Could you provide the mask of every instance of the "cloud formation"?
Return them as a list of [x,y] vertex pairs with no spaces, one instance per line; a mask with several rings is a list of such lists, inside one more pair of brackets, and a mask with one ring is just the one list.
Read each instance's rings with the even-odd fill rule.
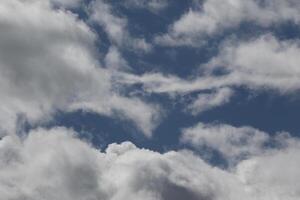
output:
[[49,119],[55,111],[72,111],[81,109],[107,115],[114,115],[116,112],[136,122],[139,129],[149,136],[155,126],[155,122],[159,114],[157,106],[144,103],[138,98],[121,97],[115,89],[112,81],[113,71],[102,68],[100,63],[97,59],[97,52],[94,44],[97,38],[93,31],[73,14],[63,9],[53,9],[49,1],[33,1],[5,0],[0,2],[0,27],[1,31],[0,40],[0,91],[1,95],[0,110],[1,134],[14,133],[19,116],[25,117],[31,123],[35,123]]
[[268,27],[286,22],[291,22],[299,24],[300,20],[300,3],[296,0],[287,0],[283,1],[279,0],[262,0],[264,1],[250,0],[246,1],[240,0],[225,0],[221,2],[218,0],[208,0],[204,1],[196,1],[196,8],[192,8],[187,12],[181,16],[179,20],[175,21],[169,28],[169,32],[156,38],[157,43],[160,44],[174,46],[186,45],[191,46],[197,46],[201,45],[206,37],[210,37],[224,31],[224,30],[237,27],[244,22],[250,22],[262,27]]
[[[191,105],[186,105],[185,111],[195,115],[229,102],[237,87],[243,86],[255,91],[263,89],[277,91],[281,94],[287,94],[299,90],[299,62],[300,48],[299,40],[281,40],[270,34],[247,40],[230,39],[223,42],[217,55],[204,65],[198,66],[202,72],[186,79],[158,72],[135,75],[126,69],[131,68],[121,52],[124,48],[135,53],[140,50],[148,53],[155,44],[148,44],[144,38],[137,38],[131,34],[128,19],[115,11],[113,5],[103,0],[90,1],[87,7],[87,22],[81,19],[69,9],[78,8],[84,1],[76,0],[1,0],[0,5],[0,191],[0,200],[99,200],[119,200],[123,199],[168,200],[186,199],[191,200],[272,200],[277,199],[296,200],[300,198],[299,182],[300,146],[299,138],[293,137],[286,133],[279,133],[275,136],[248,126],[236,127],[224,124],[207,124],[201,123],[183,130],[181,142],[201,151],[204,147],[219,152],[230,165],[226,168],[221,168],[210,163],[199,155],[185,149],[163,153],[137,147],[130,142],[111,144],[103,151],[80,139],[74,131],[61,127],[45,129],[38,127],[23,134],[17,134],[23,119],[34,125],[50,120],[57,111],[68,112],[82,110],[109,116],[125,118],[135,122],[138,129],[150,138],[162,112],[159,106],[135,96],[135,91],[126,92],[121,89],[136,86],[143,93],[168,94],[172,96],[198,93]],[[170,27],[170,31],[157,40],[169,45],[198,45],[204,37],[213,36],[224,30],[236,27],[245,22],[250,22],[263,27],[268,27],[287,21],[299,24],[299,3],[295,0],[274,0],[256,1],[226,0],[228,1],[206,0],[200,8],[191,9]],[[152,12],[162,11],[167,5],[167,1],[143,1],[128,0],[127,4],[137,8],[148,9]],[[95,24],[100,25],[110,40],[108,52],[99,52],[95,43],[99,42],[98,33],[92,29]],[[223,73],[217,74],[218,69]]]
[[127,49],[131,49],[137,51],[149,52],[152,47],[144,38],[139,38],[133,37],[130,33],[128,29],[128,22],[126,17],[115,14],[112,6],[106,2],[102,0],[97,0],[92,2],[89,6],[89,16],[91,21],[101,26],[104,30],[108,36],[112,44],[121,47],[126,47]]
[[216,107],[221,106],[229,102],[234,93],[232,89],[228,88],[221,88],[211,93],[207,93],[199,94],[195,100],[189,105],[187,107],[187,112],[191,112],[194,115],[201,113],[208,110],[212,109]]
[[[143,90],[152,93],[175,95],[179,95],[188,94],[194,92],[200,92],[198,98],[191,105],[187,106],[187,110],[192,110],[194,114],[200,113],[211,108],[219,106],[230,101],[230,98],[234,93],[236,87],[244,87],[254,91],[275,91],[281,94],[290,94],[295,91],[299,90],[299,67],[298,67],[300,51],[300,44],[298,39],[284,40],[279,40],[270,34],[266,34],[259,37],[248,40],[241,40],[231,39],[223,42],[219,48],[219,52],[216,56],[212,57],[210,61],[200,66],[201,73],[194,75],[187,79],[180,78],[174,75],[164,75],[160,73],[146,73],[140,76],[129,74],[121,74],[119,82],[130,85],[139,83],[143,85]],[[221,70],[221,74],[214,73]]]
[[[49,200],[63,199],[68,200],[85,199],[94,200],[98,199],[117,200],[126,198],[135,199],[160,200],[183,199],[204,199],[217,200],[226,199],[230,200],[247,199],[267,200],[278,199],[296,200],[300,198],[298,183],[300,174],[298,173],[300,144],[297,139],[288,137],[283,138],[285,146],[263,154],[252,157],[239,163],[232,169],[221,169],[213,167],[191,152],[185,151],[172,151],[162,154],[148,150],[135,147],[132,143],[112,144],[103,153],[88,144],[76,138],[76,133],[63,128],[55,128],[50,130],[40,129],[31,131],[27,138],[21,139],[14,136],[6,136],[0,142],[0,183],[1,199],[27,199],[36,200],[40,199]],[[245,129],[238,129],[242,135]]]
[[271,139],[268,133],[263,132],[258,130],[251,127],[235,127],[230,125],[222,124],[208,124],[198,123],[196,126],[185,129],[184,128],[181,140],[184,143],[190,144],[197,149],[200,149],[205,147],[209,149],[216,150],[224,156],[228,160],[232,162],[236,162],[237,160],[244,159],[250,156],[262,154],[266,150],[266,146]]

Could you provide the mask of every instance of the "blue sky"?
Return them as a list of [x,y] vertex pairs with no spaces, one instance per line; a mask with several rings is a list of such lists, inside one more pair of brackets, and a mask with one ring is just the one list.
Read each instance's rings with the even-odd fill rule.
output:
[[300,3],[296,0],[223,0],[190,0],[182,1],[160,0],[127,0],[119,1],[97,0],[2,0],[0,6],[0,189],[3,200],[39,199],[48,200],[68,199],[107,200],[132,199],[160,200],[187,199],[209,200],[230,199],[272,200],[277,199],[295,200],[300,198],[299,174],[298,170],[300,147],[299,130],[300,82]]
[[[212,109],[194,116],[184,112],[184,106],[203,91],[196,91],[192,93],[185,94],[176,98],[170,98],[164,94],[150,94],[142,97],[147,101],[161,104],[166,113],[160,121],[158,126],[153,130],[153,138],[149,139],[141,137],[133,123],[125,119],[124,120],[101,116],[90,113],[74,112],[76,113],[60,113],[54,124],[73,128],[79,132],[90,133],[87,137],[92,136],[94,145],[99,146],[105,146],[115,141],[120,142],[129,140],[140,146],[155,150],[162,151],[181,148],[178,139],[182,129],[192,126],[198,122],[212,123],[213,122],[230,124],[236,126],[251,126],[272,134],[282,131],[286,131],[296,136],[299,131],[298,115],[299,99],[297,93],[291,93],[287,95],[283,95],[271,90],[263,90],[258,92],[254,92],[247,88],[239,87],[234,97],[228,104],[218,107]],[[205,39],[206,44],[200,47],[182,46],[175,47],[161,46],[154,46],[152,51],[148,53],[139,52],[135,52],[131,49],[123,48],[120,51],[130,67],[130,72],[138,75],[146,73],[156,72],[174,75],[183,78],[188,78],[197,74],[199,70],[200,65],[207,62],[218,54],[218,49],[223,40],[230,37],[245,38],[254,38],[264,34],[274,34],[278,38],[286,40],[299,38],[299,26],[290,22],[265,28],[266,27],[260,27],[250,22],[246,22],[232,29],[220,33],[215,37]],[[139,8],[125,7],[123,2],[113,1],[110,2],[116,15],[124,17],[128,20],[128,29],[131,35],[144,38],[149,41],[152,41],[154,37],[167,31],[171,23],[179,19],[182,14],[193,8],[193,1],[177,1],[170,3],[162,10],[154,12],[145,8]],[[102,54],[106,54],[111,44],[104,29],[96,25],[96,30],[100,38],[100,44],[99,48]],[[75,10],[80,16],[84,16],[84,10]],[[86,16],[81,19],[86,20]],[[127,88],[130,92],[131,88]],[[102,133],[106,133],[103,137]]]

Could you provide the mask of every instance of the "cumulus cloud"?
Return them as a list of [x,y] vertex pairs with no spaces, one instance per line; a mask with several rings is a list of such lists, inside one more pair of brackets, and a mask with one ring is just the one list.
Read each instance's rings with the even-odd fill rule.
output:
[[63,199],[68,200],[85,199],[94,200],[98,199],[117,200],[126,198],[133,199],[161,200],[186,199],[203,199],[217,200],[226,199],[230,200],[247,199],[267,200],[276,199],[284,199],[295,200],[300,198],[298,183],[300,176],[298,172],[300,147],[297,139],[288,137],[284,139],[286,146],[261,155],[252,157],[239,163],[232,169],[220,169],[207,163],[197,156],[188,151],[171,151],[163,154],[144,149],[140,149],[128,141],[121,144],[111,144],[103,153],[77,138],[75,132],[62,128],[55,128],[50,130],[40,129],[31,131],[26,138],[21,139],[15,136],[5,136],[0,142],[0,183],[1,199],[13,199],[17,200],[26,199],[36,200],[40,199],[49,200]]
[[112,199],[116,200],[125,198],[136,199],[147,199],[151,200],[164,199],[220,199],[223,195],[230,196],[233,191],[227,191],[231,188],[223,184],[219,177],[225,179],[229,182],[235,182],[230,175],[207,165],[202,160],[187,152],[172,152],[161,154],[147,150],[139,149],[130,143],[126,142],[119,145],[111,144],[103,154],[75,137],[75,133],[62,128],[58,128],[47,131],[42,129],[31,132],[25,140],[8,136],[0,140],[0,181],[1,199],[43,199],[48,200],[67,199]]
[[207,0],[205,1],[197,1],[196,8],[190,10],[181,16],[179,20],[175,21],[169,28],[169,32],[156,38],[157,43],[160,44],[175,46],[182,45],[197,46],[204,42],[205,37],[215,35],[227,29],[237,27],[243,22],[251,22],[263,27],[269,27],[276,24],[281,24],[290,21],[299,25],[300,19],[300,3],[296,0],[287,0],[283,1],[279,0],[250,0],[246,1],[242,0],[225,0],[221,2],[218,0]]
[[1,31],[0,42],[0,90],[1,94],[0,111],[1,134],[14,133],[16,128],[16,122],[19,116],[25,116],[30,123],[34,123],[48,119],[56,110],[71,111],[78,109],[83,109],[107,115],[112,115],[117,111],[126,117],[134,121],[138,119],[137,126],[149,136],[156,123],[152,123],[157,117],[158,111],[157,107],[143,103],[140,99],[123,97],[113,90],[112,71],[102,68],[97,58],[97,52],[94,45],[97,37],[84,22],[80,21],[73,13],[60,9],[53,10],[48,1],[35,1],[5,0],[0,2],[0,27]]

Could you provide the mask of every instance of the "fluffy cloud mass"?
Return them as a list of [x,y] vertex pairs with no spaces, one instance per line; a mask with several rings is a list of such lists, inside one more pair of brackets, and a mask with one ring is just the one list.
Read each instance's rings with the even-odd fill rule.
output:
[[82,109],[112,116],[116,111],[134,121],[137,119],[137,126],[146,134],[150,136],[158,114],[156,106],[148,105],[136,98],[124,98],[113,91],[112,71],[102,68],[97,58],[97,52],[94,44],[97,37],[87,25],[73,14],[63,9],[53,10],[51,2],[44,1],[34,1],[6,0],[0,2],[0,27],[1,31],[0,40],[0,90],[1,94],[0,107],[0,123],[6,126],[1,126],[2,134],[13,133],[19,116],[25,116],[29,122],[34,123],[50,118],[52,113],[58,110],[67,111]]
[[[31,132],[27,138],[23,139],[12,136],[6,136],[0,142],[0,183],[1,199],[28,199],[35,200],[39,199],[50,200],[63,199],[67,200],[86,199],[91,200],[102,199],[117,200],[126,198],[133,199],[161,200],[180,199],[198,200],[203,199],[217,200],[226,199],[230,200],[247,199],[267,200],[280,199],[295,200],[300,198],[298,181],[300,177],[298,170],[299,163],[300,143],[297,139],[286,137],[281,140],[284,147],[272,150],[258,156],[254,156],[237,164],[234,168],[226,170],[213,167],[197,156],[187,151],[173,151],[163,154],[135,147],[132,143],[112,144],[103,153],[77,138],[74,132],[61,128],[56,128],[51,130],[38,129]],[[245,134],[244,129],[238,134]]]

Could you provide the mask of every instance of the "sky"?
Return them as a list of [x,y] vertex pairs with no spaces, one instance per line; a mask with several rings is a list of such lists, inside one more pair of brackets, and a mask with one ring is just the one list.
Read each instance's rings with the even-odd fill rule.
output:
[[182,1],[158,0],[0,0],[0,200],[142,200],[300,200],[300,174],[298,168],[300,164],[300,126],[298,120],[300,116],[300,0],[188,0]]

